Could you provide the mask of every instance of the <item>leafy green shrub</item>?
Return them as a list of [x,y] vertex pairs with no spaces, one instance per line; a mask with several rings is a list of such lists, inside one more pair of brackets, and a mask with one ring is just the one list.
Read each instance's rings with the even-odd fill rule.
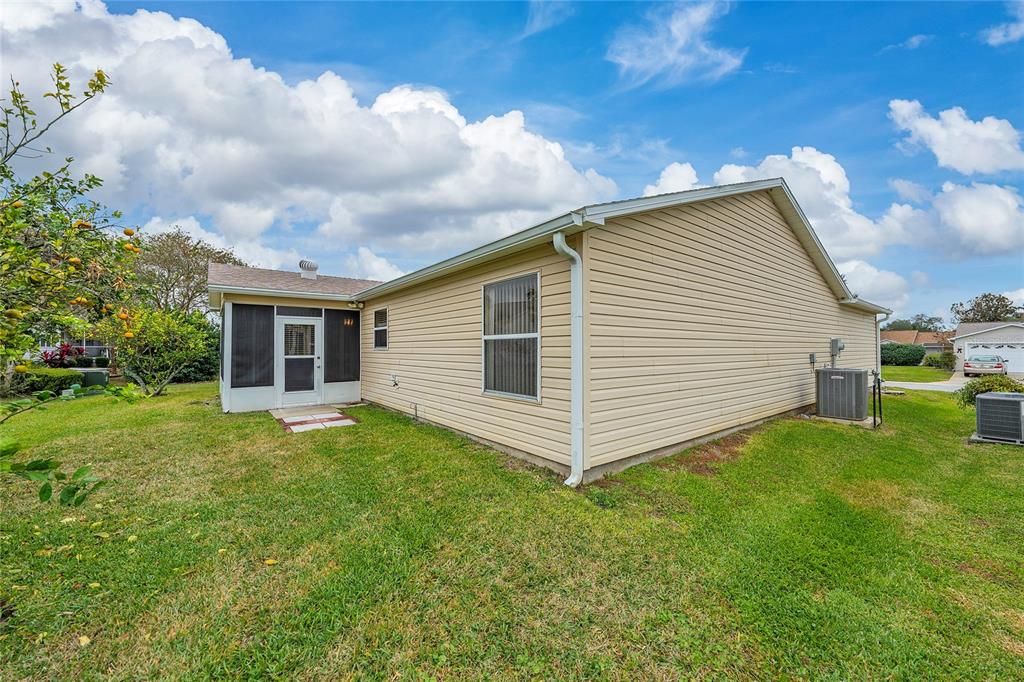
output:
[[975,400],[978,395],[989,392],[1001,392],[1024,393],[1024,383],[1004,375],[991,375],[971,380],[955,393],[956,400],[960,406],[965,408],[975,404]]
[[881,345],[881,363],[885,365],[908,366],[915,366],[919,365],[926,354],[926,350],[924,346],[912,344],[901,344],[891,343]]
[[99,356],[94,359],[95,365],[98,368],[105,368],[109,367],[110,359],[106,357]]
[[93,358],[89,356],[85,355],[81,355],[76,358],[75,357],[74,366],[82,368],[89,368],[93,367]]
[[43,367],[31,367],[27,372],[14,375],[11,386],[12,393],[16,395],[28,395],[38,391],[48,391],[58,394],[63,390],[71,388],[75,384],[81,385],[84,378],[81,373],[71,369]]
[[956,362],[956,357],[954,353],[949,351],[938,353],[930,353],[925,356],[922,362],[923,365],[948,370],[954,370]]
[[206,381],[216,378],[219,374],[220,346],[220,331],[219,326],[210,321],[204,314],[195,310],[184,318],[185,322],[196,329],[202,335],[203,343],[203,351],[194,360],[183,367],[173,379],[173,383],[186,383]]

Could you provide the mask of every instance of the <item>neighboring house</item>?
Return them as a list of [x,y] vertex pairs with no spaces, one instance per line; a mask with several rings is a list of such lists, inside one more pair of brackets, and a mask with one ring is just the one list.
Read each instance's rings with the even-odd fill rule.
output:
[[210,305],[223,313],[224,326],[221,399],[225,411],[255,410],[294,404],[365,400],[448,427],[530,460],[570,474],[570,486],[782,413],[814,405],[813,352],[820,367],[828,360],[830,336],[845,340],[840,366],[877,368],[877,315],[889,310],[853,297],[782,179],[772,179],[588,206],[386,283],[210,264]]
[[880,334],[880,344],[893,343],[919,345],[923,345],[928,353],[937,353],[954,350],[950,340],[951,332],[937,332],[910,330],[902,330],[888,331],[882,330]]
[[991,354],[998,355],[1007,361],[1007,371],[1011,374],[1024,374],[1024,321],[1010,322],[962,323],[957,327],[956,334],[952,339],[957,362],[956,367],[957,371],[962,371],[964,359],[972,355]]

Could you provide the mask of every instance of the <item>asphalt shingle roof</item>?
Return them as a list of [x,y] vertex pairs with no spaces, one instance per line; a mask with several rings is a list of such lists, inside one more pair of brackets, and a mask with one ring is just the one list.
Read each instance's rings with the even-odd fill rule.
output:
[[998,322],[977,322],[973,323],[969,322],[959,324],[956,330],[956,336],[962,336],[1009,324],[1024,324],[1024,322],[1018,321],[1002,321]]
[[208,285],[249,289],[261,289],[302,293],[323,294],[350,296],[381,283],[377,281],[322,275],[318,274],[316,279],[303,279],[300,273],[216,263],[210,263],[208,271]]

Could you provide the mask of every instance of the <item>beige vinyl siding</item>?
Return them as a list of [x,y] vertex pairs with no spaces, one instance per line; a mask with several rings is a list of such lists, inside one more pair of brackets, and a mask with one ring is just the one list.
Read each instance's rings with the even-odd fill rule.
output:
[[[407,413],[415,412],[423,419],[561,464],[569,463],[569,264],[548,244],[396,293],[365,301],[362,319],[362,396],[366,400]],[[533,272],[540,272],[540,400],[532,400],[486,395],[482,392],[482,285]],[[372,327],[373,310],[388,307],[389,349],[373,349]],[[391,375],[397,375],[399,386],[394,388]]]
[[814,403],[814,377],[807,354],[817,352],[820,367],[828,360],[829,336],[841,336],[847,345],[839,363],[846,367],[873,368],[875,355],[874,317],[841,305],[765,191],[612,220],[585,233],[589,284],[587,358],[589,373],[587,468],[645,453]]

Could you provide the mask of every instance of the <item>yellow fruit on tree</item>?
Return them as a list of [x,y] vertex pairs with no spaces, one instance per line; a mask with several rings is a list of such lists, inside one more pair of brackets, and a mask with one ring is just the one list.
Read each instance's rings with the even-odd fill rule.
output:
[[134,337],[134,336],[133,332],[129,331],[127,331],[123,333],[124,338],[130,339]]
[[123,231],[124,235],[131,236],[135,234],[135,230],[131,228],[125,228]]
[[78,265],[82,262],[80,258],[76,257],[73,257],[69,259],[68,258],[68,262],[74,265]]
[[17,373],[25,373],[29,370],[27,366],[23,364],[19,364],[14,367],[14,371]]
[[126,242],[122,245],[125,250],[130,251],[134,250],[134,244],[133,246],[130,242]]
[[21,200],[15,200],[11,205],[11,207],[16,208],[20,208],[24,206],[24,202]]
[[124,312],[121,312],[117,314],[117,318],[121,320],[127,320],[129,316],[128,315],[128,314]]
[[83,220],[79,220],[74,223],[74,227],[80,229],[89,229],[93,226],[90,222]]

